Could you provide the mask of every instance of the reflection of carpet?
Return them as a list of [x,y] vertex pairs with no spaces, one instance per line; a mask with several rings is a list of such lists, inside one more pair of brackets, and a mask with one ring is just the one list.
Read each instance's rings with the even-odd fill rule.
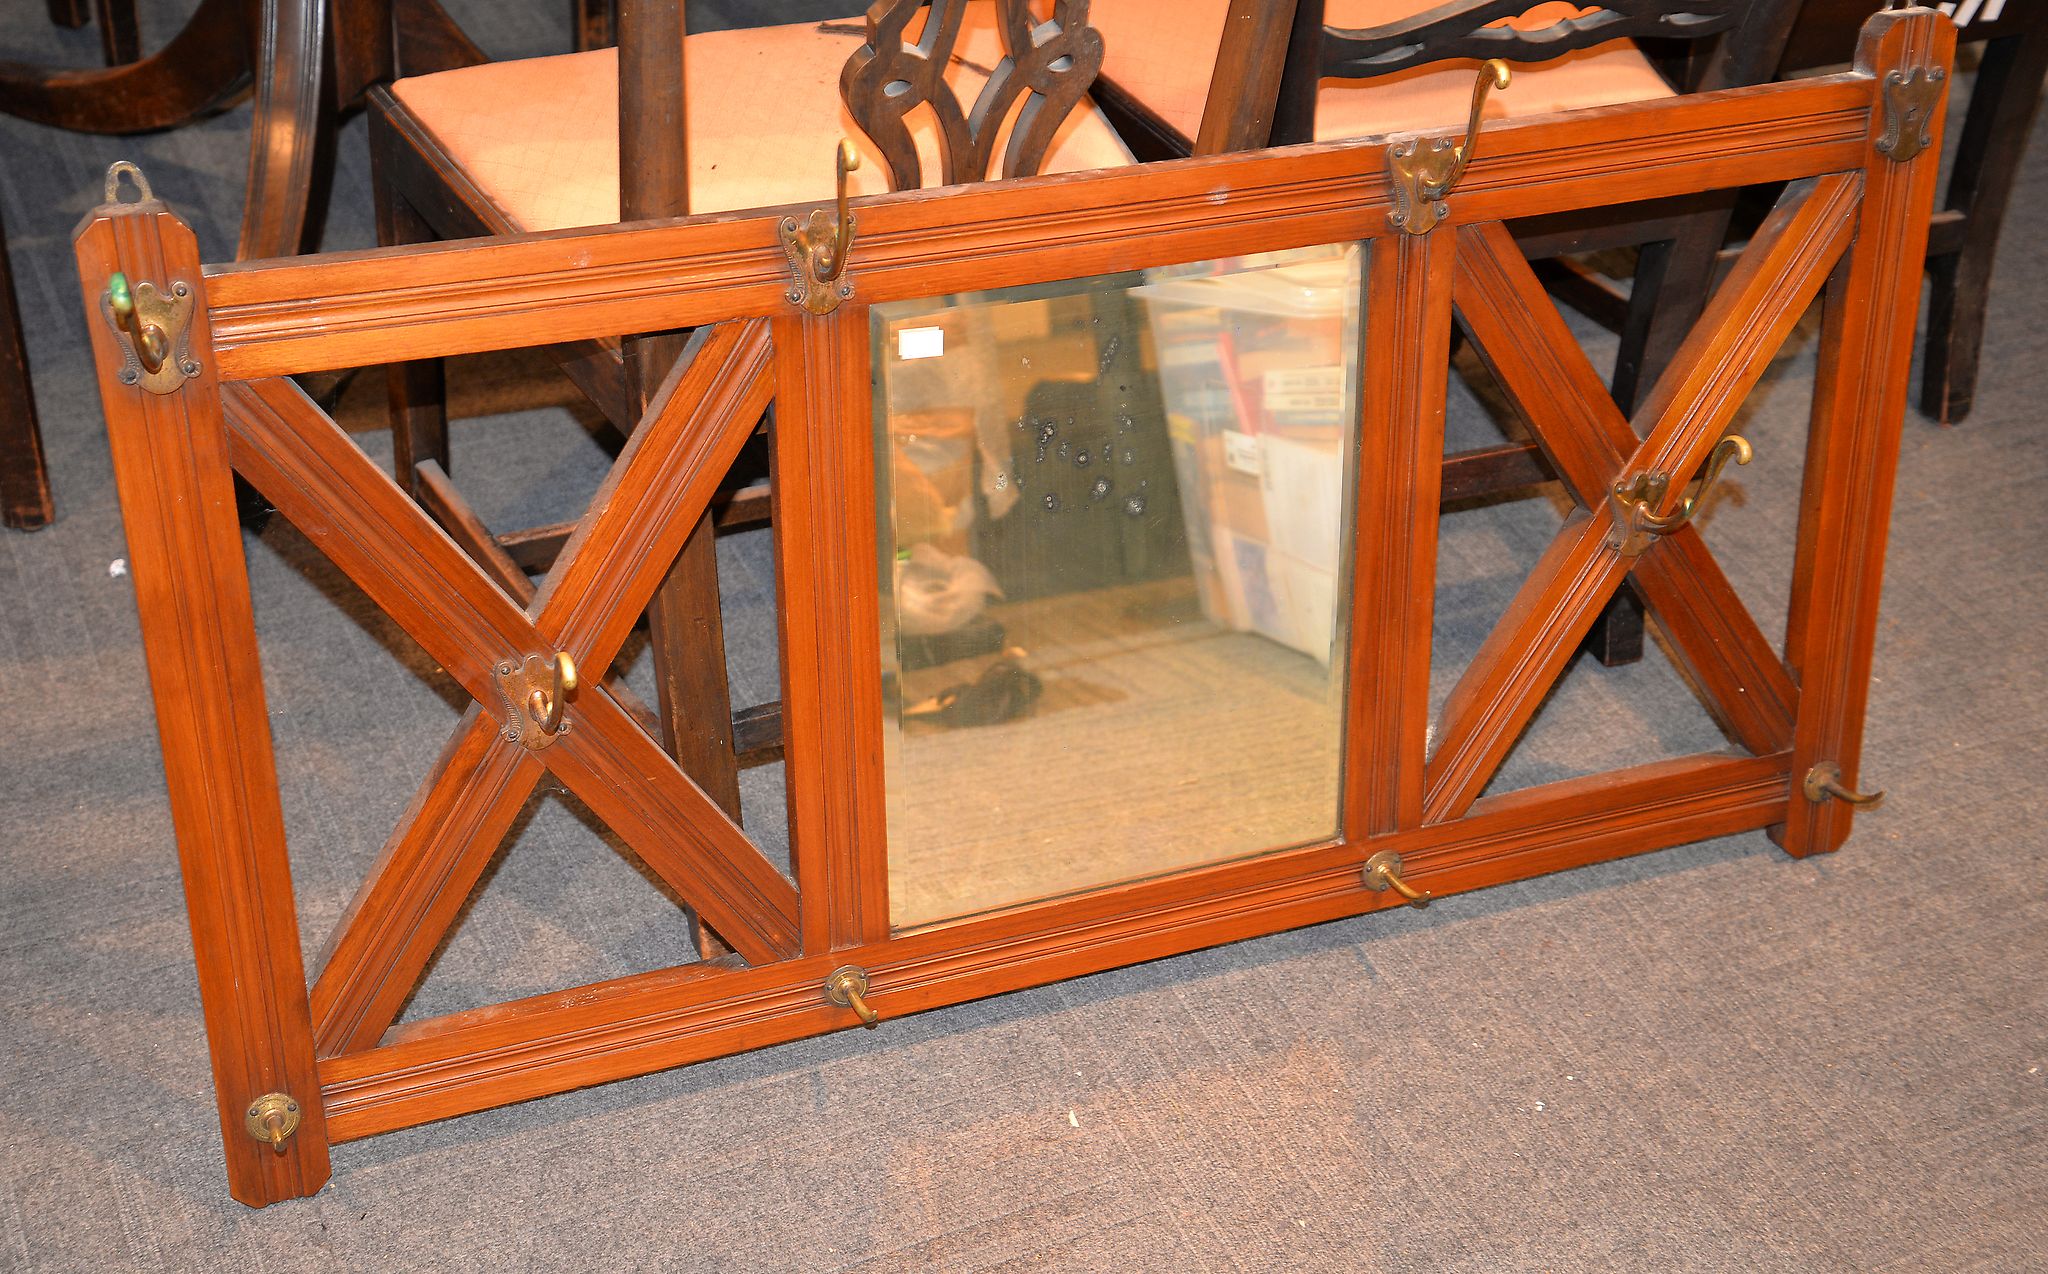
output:
[[[953,729],[914,724],[895,740],[889,756],[892,913],[898,925],[909,925],[1324,838],[1338,826],[1340,688],[1316,661],[1257,635],[1230,632],[1202,619],[1189,577],[1001,605],[994,612],[1045,687],[1031,715],[999,725]],[[976,661],[960,661],[905,677],[910,702],[973,674]]]

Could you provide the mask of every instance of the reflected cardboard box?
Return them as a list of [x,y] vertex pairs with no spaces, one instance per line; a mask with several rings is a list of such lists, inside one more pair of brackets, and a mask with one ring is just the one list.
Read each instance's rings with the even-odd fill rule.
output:
[[1240,631],[1254,632],[1327,663],[1331,657],[1340,581],[1347,438],[1358,411],[1350,363],[1357,325],[1358,255],[1346,249],[1323,259],[1273,269],[1242,261],[1218,273],[1159,280],[1133,291],[1148,302],[1198,589],[1205,617]]

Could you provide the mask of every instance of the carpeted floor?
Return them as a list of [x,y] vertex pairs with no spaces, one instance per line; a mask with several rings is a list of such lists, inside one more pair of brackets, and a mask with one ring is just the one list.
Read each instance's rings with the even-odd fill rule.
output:
[[[221,260],[238,224],[247,106],[194,127],[132,140],[68,136],[0,118],[0,186],[61,519],[37,534],[0,538],[0,1269],[1329,1270],[2039,1270],[2048,1262],[2048,820],[2033,790],[2047,766],[2047,442],[2048,312],[2031,288],[2048,264],[2048,147],[2037,137],[2009,219],[1977,413],[1960,429],[1908,418],[1863,773],[1890,794],[1839,856],[1793,862],[1756,833],[1190,955],[350,1144],[320,1196],[254,1212],[228,1200],[133,596],[67,241],[112,158],[136,158]],[[250,561],[309,960],[456,718],[463,697],[288,526],[250,538]],[[676,904],[603,842],[573,802],[539,797],[407,1013],[413,1019],[688,958]],[[456,471],[487,517],[512,525],[579,508],[606,461],[551,377],[500,358],[457,366]],[[1506,789],[1721,744],[1655,649],[1631,670],[1577,662],[1495,786]],[[1782,622],[1791,508],[1814,344],[1809,327],[1773,368],[1742,426],[1760,452],[1714,505],[1706,534],[1769,632]],[[1434,686],[1440,700],[1558,522],[1558,505],[1544,497],[1456,513],[1445,521]],[[721,546],[737,700],[775,697],[771,551],[761,535]],[[462,11],[501,56],[565,47],[567,5],[470,1]],[[57,32],[26,2],[0,13],[0,57],[90,64],[92,34]],[[328,246],[371,241],[361,123],[345,131]],[[786,853],[779,771],[747,777],[747,826],[774,855]],[[857,4],[741,5],[691,6],[696,25],[848,14]],[[376,384],[364,377],[342,415],[381,459]],[[1453,435],[1487,437],[1486,397],[1457,389]],[[148,5],[146,40],[159,44],[176,22]]]

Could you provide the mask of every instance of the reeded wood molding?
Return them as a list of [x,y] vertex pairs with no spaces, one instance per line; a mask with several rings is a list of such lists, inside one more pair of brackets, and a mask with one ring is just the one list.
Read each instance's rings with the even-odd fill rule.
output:
[[[1790,189],[1752,241],[1636,414],[1646,436],[1622,467],[1622,479],[1649,471],[1692,476],[1726,429],[1747,393],[1833,269],[1850,236],[1861,179],[1839,173]],[[1446,700],[1427,774],[1424,817],[1429,823],[1455,819],[1469,809],[1535,711],[1592,621],[1594,612],[1618,586],[1631,564],[1605,544],[1615,515],[1605,500],[1573,513]],[[1684,494],[1685,484],[1674,482],[1655,512],[1667,515]],[[1541,414],[1530,422],[1539,429],[1551,422]]]
[[822,318],[793,312],[776,321],[778,391],[772,462],[782,692],[782,724],[792,856],[802,895],[803,949],[808,954],[883,940],[889,932],[883,781],[880,625],[873,502],[875,461],[870,405],[868,308],[857,300]]
[[[1871,367],[1904,367],[1909,361],[1921,290],[1921,271],[1939,168],[1935,162],[1948,106],[1943,94],[1928,127],[1934,146],[1910,163],[1895,163],[1874,149],[1884,121],[1875,111],[1869,123],[1864,196],[1855,227],[1856,246],[1829,290],[1814,397],[1788,623],[1788,652],[1802,683],[1802,709],[1795,733],[1793,817],[1773,834],[1795,856],[1836,850],[1850,832],[1856,812],[1842,801],[1808,802],[1797,791],[1798,779],[1819,763],[1835,764],[1849,786],[1856,787],[1906,392],[1905,377],[1866,375]],[[1922,10],[1880,12],[1866,24],[1857,55],[1861,68],[1949,66],[1957,34],[1951,24]]]
[[769,323],[755,320],[717,326],[692,356],[678,359],[580,522],[542,582],[528,610],[540,632],[558,644],[610,660],[636,622],[639,607],[626,604],[650,598],[703,512],[708,509],[735,458],[774,396],[773,353]]
[[530,602],[536,588],[517,561],[513,559],[456,488],[437,460],[428,458],[415,465],[417,501],[435,520],[515,603],[523,606]]
[[496,720],[473,702],[424,780],[325,944],[310,997],[317,1050],[322,1057],[373,1047],[402,1009],[545,769],[532,754],[502,738]]
[[1604,507],[1597,512],[1574,511],[1538,562],[1447,697],[1437,725],[1435,749],[1428,762],[1423,820],[1435,824],[1461,817],[1482,792],[1627,572],[1629,564],[1607,545],[1613,516]]
[[[318,1190],[330,1172],[296,912],[245,558],[214,375],[198,247],[192,232],[156,202],[99,207],[73,241],[110,444],[191,934],[230,1193],[251,1206]],[[190,284],[196,295],[188,342],[198,373],[168,395],[119,383],[127,347],[100,316],[100,294],[117,270],[138,281]],[[277,1091],[298,1101],[302,1120],[281,1154],[249,1137],[243,1122],[248,1103]]]
[[1507,877],[1535,875],[1761,827],[1785,815],[1788,757],[1736,758],[1718,754],[1690,757],[1523,791],[1485,801],[1455,827],[1421,828],[1370,840],[1311,847],[900,934],[886,942],[678,985],[659,972],[602,984],[587,1003],[572,994],[514,1002],[486,1021],[451,1019],[409,1027],[406,1041],[320,1064],[333,1137],[349,1140],[520,1100],[847,1027],[849,1016],[824,1002],[819,986],[829,969],[850,961],[871,971],[877,1007],[892,1016],[1400,904],[1396,896],[1362,888],[1359,867],[1371,852],[1394,848],[1409,862],[1409,877],[1443,896]]
[[[217,267],[209,274],[220,375],[235,380],[533,344],[536,331],[557,343],[786,311],[787,265],[775,229],[791,207],[596,232],[578,231]],[[1023,179],[963,190],[902,192],[856,200],[861,228],[851,263],[862,299],[873,302],[1388,234],[1384,143],[1324,144],[1095,173]],[[1675,194],[1716,185],[1788,180],[1860,166],[1874,81],[1867,75],[1848,75],[1490,126],[1485,147],[1463,179],[1446,226]]]
[[[1457,296],[1460,316],[1476,348],[1549,456],[1551,464],[1583,508],[1601,504],[1639,441],[1503,224],[1465,226],[1459,233]],[[1676,658],[1705,697],[1709,709],[1735,739],[1757,755],[1789,748],[1798,691],[1785,667],[1711,557],[1696,528],[1690,525],[1667,537],[1634,563],[1633,578],[1671,641]]]
[[1367,293],[1387,302],[1362,319],[1364,348],[1360,431],[1363,453],[1355,464],[1353,571],[1342,809],[1343,834],[1355,838],[1416,826],[1421,820],[1429,706],[1429,654],[1433,616],[1456,237],[1431,235],[1380,239],[1369,246]]
[[[491,671],[497,659],[556,648],[542,630],[557,632],[592,682],[603,674],[647,594],[629,595],[629,581],[649,573],[638,557],[610,555],[604,540],[582,540],[597,552],[586,569],[569,555],[545,579],[531,620],[290,382],[262,380],[226,390],[234,462],[262,491],[480,703],[501,711]],[[796,949],[796,892],[742,833],[597,684],[588,684],[569,708],[572,728],[538,758],[752,961],[775,959]],[[586,526],[601,523],[615,537],[643,516],[666,527],[646,548],[682,533],[708,503],[711,488],[752,430],[765,373],[761,325],[740,324],[706,345],[726,377],[748,386],[691,399],[672,392],[692,370],[680,367],[613,471]],[[677,481],[661,467],[680,454],[694,455],[697,470]],[[683,497],[649,501],[646,493],[673,484]],[[609,605],[626,609],[628,620],[604,619]],[[622,795],[619,783],[646,789]],[[707,418],[704,409],[737,413]]]

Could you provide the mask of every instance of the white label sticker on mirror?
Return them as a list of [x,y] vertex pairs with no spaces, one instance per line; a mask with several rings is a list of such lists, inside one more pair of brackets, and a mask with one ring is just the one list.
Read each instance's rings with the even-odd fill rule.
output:
[[941,327],[932,326],[900,329],[898,333],[898,358],[905,361],[939,357],[944,353],[944,331]]

